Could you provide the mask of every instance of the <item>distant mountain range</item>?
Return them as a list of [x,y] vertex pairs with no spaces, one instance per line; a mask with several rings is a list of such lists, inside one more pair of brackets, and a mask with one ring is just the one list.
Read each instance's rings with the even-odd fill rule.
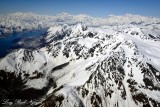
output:
[[6,35],[27,30],[34,30],[43,28],[47,28],[56,25],[64,24],[68,24],[70,25],[75,24],[79,22],[85,23],[88,26],[95,26],[110,25],[115,26],[113,25],[135,24],[142,24],[140,25],[149,24],[155,24],[155,28],[156,27],[156,23],[160,23],[160,18],[148,17],[141,16],[137,15],[133,15],[127,14],[123,16],[115,16],[111,15],[107,17],[103,18],[97,18],[89,16],[84,14],[76,15],[71,15],[67,13],[64,13],[58,14],[54,16],[44,15],[40,15],[33,13],[22,13],[18,12],[16,13],[4,15],[0,15],[0,36],[6,36]]

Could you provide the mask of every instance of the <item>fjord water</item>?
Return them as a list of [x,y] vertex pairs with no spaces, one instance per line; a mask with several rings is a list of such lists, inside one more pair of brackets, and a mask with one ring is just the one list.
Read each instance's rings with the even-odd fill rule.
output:
[[[28,40],[28,41],[32,40],[36,40],[37,39],[42,38],[43,35],[46,31],[46,29],[38,29],[40,30],[27,31],[23,31],[25,32],[11,34],[5,37],[1,38],[0,39],[0,58],[4,57],[6,55],[14,49],[17,49],[25,47],[25,46],[21,47],[23,46],[17,46],[15,45],[19,42],[24,42]],[[27,42],[25,44],[26,46],[28,45]],[[31,39],[32,38],[34,39]]]

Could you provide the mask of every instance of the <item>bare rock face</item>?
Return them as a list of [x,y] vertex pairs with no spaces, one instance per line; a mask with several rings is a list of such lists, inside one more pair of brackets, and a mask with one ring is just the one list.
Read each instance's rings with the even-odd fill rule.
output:
[[[49,28],[44,37],[44,46],[37,49],[29,50],[31,49],[21,49],[11,53],[0,60],[0,83],[2,84],[7,83],[7,85],[1,85],[0,89],[5,93],[0,93],[2,96],[1,101],[4,105],[6,99],[15,103],[19,103],[25,101],[30,104],[42,107],[160,107],[160,89],[160,48],[159,37],[157,33],[160,30],[155,30],[140,24],[133,25],[133,23],[125,25],[115,26],[87,27],[81,23],[74,25],[59,25]],[[11,93],[12,92],[13,96],[12,98],[8,97]],[[7,81],[12,81],[9,85]],[[15,89],[15,84],[19,84]]]

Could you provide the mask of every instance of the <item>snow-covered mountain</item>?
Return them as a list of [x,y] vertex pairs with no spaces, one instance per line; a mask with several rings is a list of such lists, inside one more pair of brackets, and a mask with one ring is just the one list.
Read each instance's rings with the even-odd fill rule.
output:
[[[52,16],[50,15],[40,15],[33,13],[24,13],[18,12],[16,13],[4,15],[0,15],[0,36],[6,36],[6,35],[27,30],[34,30],[38,29],[51,27],[55,25],[68,24],[70,25],[75,24],[78,22],[80,22],[84,23],[88,26],[95,26],[110,25],[118,25],[131,24],[136,25],[141,24],[141,25],[145,24],[146,26],[149,24],[153,24],[157,25],[157,23],[160,23],[160,19],[159,18],[147,17],[137,15],[133,15],[127,14],[123,16],[110,16],[103,18],[97,18],[89,16],[84,14],[76,15],[71,15],[67,13],[63,13]],[[155,27],[157,27],[156,25]]]
[[[17,103],[27,103],[40,106],[41,107],[95,107],[160,107],[160,50],[160,24],[158,18],[149,18],[136,15],[112,16],[103,19],[90,17],[82,15],[73,17],[77,20],[81,20],[82,23],[71,25],[67,23],[63,25],[55,24],[51,27],[48,30],[44,37],[44,43],[43,47],[39,47],[36,49],[22,49],[16,50],[0,60],[0,80],[1,88],[0,86],[1,102],[3,103],[11,101]],[[70,20],[72,22],[73,16],[63,13],[64,16],[68,16],[66,20]],[[87,24],[83,24],[83,20],[84,18]],[[26,17],[23,13],[22,16]],[[11,99],[6,101],[5,99]],[[16,99],[22,99],[20,101]]]

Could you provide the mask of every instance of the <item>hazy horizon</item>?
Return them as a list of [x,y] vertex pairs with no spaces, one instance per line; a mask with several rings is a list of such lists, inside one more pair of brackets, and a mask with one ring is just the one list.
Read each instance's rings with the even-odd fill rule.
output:
[[37,14],[54,15],[64,12],[75,15],[80,14],[85,14],[90,16],[99,17],[104,17],[110,15],[121,15],[130,14],[137,15],[150,16],[159,17],[160,15],[160,11],[159,13],[160,7],[160,1],[158,0],[111,0],[113,1],[109,0],[106,1],[102,0],[96,1],[98,0],[75,0],[77,1],[71,0],[53,0],[55,1],[49,0],[33,0],[29,0],[25,1],[21,0],[1,0],[0,9],[0,14],[8,14],[12,13],[21,12],[25,13],[32,12]]
[[72,16],[80,15],[84,15],[95,18],[103,18],[111,16],[120,16],[131,15],[135,16],[133,15],[137,16],[136,15],[140,16],[149,17],[156,17],[154,18],[158,17],[156,18],[160,17],[160,16],[149,16],[137,14],[133,14],[127,13],[118,15],[114,14],[109,14],[105,16],[95,16],[82,13],[77,14],[79,13],[75,14],[74,14],[66,12],[62,12],[54,14],[47,14],[43,13],[29,12],[21,12],[17,11],[17,12],[8,13],[2,14],[0,12],[0,15],[9,15],[18,13],[31,14],[29,13],[37,15],[41,15],[44,16],[42,15],[47,16],[54,16],[63,14],[74,15]]

